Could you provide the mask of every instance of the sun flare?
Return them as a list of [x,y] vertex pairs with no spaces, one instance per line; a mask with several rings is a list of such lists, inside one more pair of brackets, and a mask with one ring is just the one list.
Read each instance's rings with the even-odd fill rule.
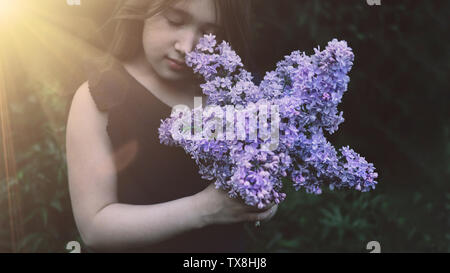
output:
[[0,0],[0,24],[2,25],[10,23],[15,21],[20,13],[22,4],[21,1],[7,0]]
[[[88,31],[94,28],[92,21],[76,15],[76,10],[52,0],[0,0],[0,139],[1,158],[0,173],[4,173],[6,181],[17,181],[17,165],[14,147],[15,138],[7,137],[1,137],[13,135],[13,124],[18,122],[18,118],[33,120],[33,116],[20,115],[10,110],[22,100],[36,100],[50,127],[57,128],[61,115],[53,105],[48,103],[50,97],[57,100],[52,94],[60,95],[64,91],[61,82],[70,80],[74,77],[71,72],[80,65],[81,57],[91,56],[100,50],[89,42]],[[13,252],[19,251],[18,243],[23,238],[20,193],[18,184],[6,183],[5,187],[8,195],[8,210],[11,238],[11,247]],[[59,145],[63,148],[63,142],[58,139]]]

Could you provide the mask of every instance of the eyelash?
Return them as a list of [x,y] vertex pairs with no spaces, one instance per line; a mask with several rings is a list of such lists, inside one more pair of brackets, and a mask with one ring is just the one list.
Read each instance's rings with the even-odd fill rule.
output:
[[174,21],[170,19],[166,16],[165,17],[166,19],[170,25],[176,26],[180,26],[184,24],[184,23],[183,21],[177,22],[179,21]]
[[[165,16],[165,17],[167,21],[170,25],[178,27],[178,26],[182,26],[184,23],[183,21],[179,21],[181,22],[171,20],[169,17]],[[202,30],[202,35],[208,34],[211,33],[215,35],[217,35],[216,31],[210,31],[204,30],[203,32]]]

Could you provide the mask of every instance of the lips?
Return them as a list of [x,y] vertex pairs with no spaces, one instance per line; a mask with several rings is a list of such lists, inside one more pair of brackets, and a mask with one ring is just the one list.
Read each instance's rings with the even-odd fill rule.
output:
[[170,58],[169,59],[180,65],[184,65],[185,64],[184,61],[180,61]]
[[171,68],[175,70],[183,70],[187,69],[187,67],[184,61],[181,61],[167,57],[167,59]]

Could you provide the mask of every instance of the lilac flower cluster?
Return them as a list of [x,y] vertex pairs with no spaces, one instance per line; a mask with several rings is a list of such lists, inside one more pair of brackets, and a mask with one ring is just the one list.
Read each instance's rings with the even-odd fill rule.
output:
[[[279,122],[279,144],[275,150],[267,149],[268,140],[262,137],[259,124],[251,124],[247,118],[246,130],[259,132],[257,139],[229,140],[207,139],[174,139],[170,131],[173,124],[180,116],[177,112],[162,122],[159,132],[161,142],[167,145],[181,146],[196,162],[204,179],[215,181],[216,187],[227,190],[230,196],[242,198],[247,204],[261,208],[272,202],[279,203],[287,197],[282,191],[283,183],[290,181],[296,190],[303,188],[309,193],[321,194],[324,186],[334,189],[353,189],[364,192],[375,188],[377,175],[374,166],[349,147],[343,147],[337,151],[325,137],[324,133],[333,134],[344,120],[337,108],[347,87],[349,80],[348,73],[353,65],[354,55],[345,41],[331,40],[323,51],[317,48],[314,55],[308,56],[299,51],[295,51],[278,63],[275,70],[267,73],[258,87],[252,81],[252,75],[244,69],[240,57],[235,53],[227,42],[217,43],[214,35],[205,35],[200,41],[195,50],[187,55],[186,62],[197,73],[203,77],[205,81],[201,86],[203,93],[208,97],[207,104],[225,108],[230,105],[240,105],[244,107],[270,103],[279,107],[279,116],[269,115],[268,119],[272,122]],[[201,117],[203,124],[215,116]],[[193,114],[198,109],[192,109]]]

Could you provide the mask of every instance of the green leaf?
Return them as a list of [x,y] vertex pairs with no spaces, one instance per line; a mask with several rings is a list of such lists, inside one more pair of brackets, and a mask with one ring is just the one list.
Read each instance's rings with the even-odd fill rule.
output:
[[62,212],[63,211],[61,203],[59,200],[53,200],[51,203],[51,207],[55,208],[58,212]]
[[48,213],[47,208],[43,207],[42,209],[41,207],[41,214],[44,226],[45,227],[47,227],[48,223]]

